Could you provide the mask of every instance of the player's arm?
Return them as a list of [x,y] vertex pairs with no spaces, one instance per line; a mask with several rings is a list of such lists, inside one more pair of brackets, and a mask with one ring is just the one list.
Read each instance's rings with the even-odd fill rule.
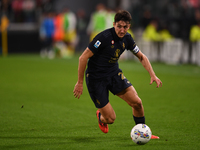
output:
[[144,55],[140,50],[139,52],[135,54],[139,60],[142,64],[145,69],[149,72],[151,79],[150,84],[153,84],[151,83],[156,82],[157,86],[157,87],[162,86],[162,83],[160,79],[156,76],[154,71],[150,63],[148,57],[147,59],[146,55]]
[[80,98],[81,95],[83,90],[83,85],[84,75],[88,59],[93,56],[93,52],[88,48],[85,49],[85,50],[79,58],[78,73],[78,80],[74,88],[74,91],[73,91],[75,98]]

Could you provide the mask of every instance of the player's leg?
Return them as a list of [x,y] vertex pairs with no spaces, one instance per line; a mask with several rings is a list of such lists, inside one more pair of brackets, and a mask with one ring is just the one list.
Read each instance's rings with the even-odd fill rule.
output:
[[114,123],[114,121],[116,117],[115,113],[110,103],[108,102],[104,107],[100,108],[96,111],[97,119],[98,119],[99,127],[100,128],[102,132],[107,133],[109,129],[108,126],[108,124],[110,124]]
[[110,103],[108,101],[108,104],[102,108],[97,109],[99,110],[101,114],[100,117],[100,121],[107,124],[111,124],[114,123],[115,119],[116,119],[116,115],[115,112],[112,107]]
[[91,98],[95,105],[98,110],[96,112],[97,120],[98,118],[99,128],[105,133],[109,132],[108,131],[108,124],[112,124],[116,118],[115,113],[110,103],[108,98],[109,96],[109,92],[107,86],[108,83],[107,80],[101,80],[93,81],[95,80],[90,81],[88,77],[88,75],[86,75],[86,82],[88,90],[89,93]]
[[[143,123],[145,124],[144,109],[142,103],[142,102],[133,86],[131,86],[127,88],[121,92],[117,94],[115,94],[124,100],[132,107],[133,113],[133,117],[136,124]],[[159,139],[159,137],[157,136],[153,135],[152,134],[151,139]]]
[[129,87],[125,89],[121,92],[117,94],[115,94],[124,100],[131,106],[133,111],[133,115],[136,117],[143,117],[144,115],[144,110],[141,99],[139,97],[134,87],[133,86],[129,86]]
[[107,133],[109,129],[108,126],[108,124],[110,124],[114,123],[114,121],[116,117],[115,113],[110,103],[109,102],[103,107],[98,109],[96,112],[97,120],[98,118],[99,128],[100,128],[102,132]]
[[143,107],[142,102],[133,86],[132,85],[126,78],[121,70],[119,70],[118,74],[114,75],[112,78],[112,83],[109,89],[111,92],[124,100],[132,107],[134,119],[136,123],[136,124],[141,123],[145,123],[144,112],[144,111]]
[[129,86],[129,87],[125,89],[121,92],[117,94],[115,94],[124,100],[132,107],[133,117],[136,124],[143,123],[145,124],[144,110],[141,99],[139,97],[134,87],[133,86]]

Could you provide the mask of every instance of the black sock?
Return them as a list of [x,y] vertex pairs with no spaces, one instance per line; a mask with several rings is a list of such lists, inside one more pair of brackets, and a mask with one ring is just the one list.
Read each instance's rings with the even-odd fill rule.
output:
[[133,118],[135,122],[135,124],[141,124],[139,123],[144,124],[145,124],[145,117],[144,116],[142,117],[137,117],[133,116]]

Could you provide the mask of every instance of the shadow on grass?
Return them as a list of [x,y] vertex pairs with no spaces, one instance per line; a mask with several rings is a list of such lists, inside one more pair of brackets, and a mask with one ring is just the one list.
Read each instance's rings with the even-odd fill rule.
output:
[[[49,148],[62,147],[80,147],[89,146],[94,147],[95,145],[97,146],[101,146],[101,145],[109,147],[112,149],[112,145],[116,145],[113,147],[127,147],[138,146],[135,144],[130,142],[133,142],[128,138],[125,139],[121,137],[99,136],[101,135],[95,136],[76,136],[72,135],[74,136],[63,137],[65,136],[50,136],[30,137],[16,137],[8,136],[10,137],[4,136],[0,136],[0,149],[2,150],[11,148],[10,149],[16,148],[17,149],[32,149],[40,147],[40,148],[44,148],[49,147]],[[5,141],[7,142],[2,142]]]

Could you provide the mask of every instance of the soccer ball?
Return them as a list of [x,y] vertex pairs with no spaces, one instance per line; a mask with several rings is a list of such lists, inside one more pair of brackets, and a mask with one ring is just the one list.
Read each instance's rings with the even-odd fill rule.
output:
[[133,141],[134,142],[139,145],[143,145],[149,142],[151,138],[152,133],[150,128],[145,124],[139,124],[135,125],[132,129],[130,134],[131,138]]

